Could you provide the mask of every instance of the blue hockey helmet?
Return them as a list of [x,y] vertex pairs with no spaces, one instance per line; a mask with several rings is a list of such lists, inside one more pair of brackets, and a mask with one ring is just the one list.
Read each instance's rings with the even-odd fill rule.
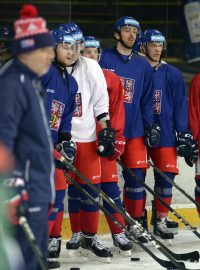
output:
[[76,41],[75,40],[71,34],[65,31],[59,29],[55,29],[51,31],[51,33],[53,37],[56,44],[60,43],[64,43],[75,44]]
[[1,53],[7,51],[11,51],[13,36],[13,31],[12,33],[11,29],[3,27],[0,26],[0,51]]
[[91,47],[95,48],[100,49],[100,42],[93,36],[84,36],[84,44],[85,48]]
[[119,32],[122,26],[131,26],[136,28],[139,29],[140,27],[139,21],[138,21],[134,18],[133,17],[125,16],[126,17],[122,17],[118,19],[114,25],[113,30],[114,28],[114,33],[117,32]]
[[136,39],[133,47],[133,51],[138,53],[139,52],[140,52],[141,45],[143,44],[143,33],[141,29],[142,28],[139,28],[138,35]]
[[163,48],[166,48],[166,40],[164,35],[159,30],[155,29],[148,29],[144,31],[143,36],[143,42],[142,42],[145,47],[148,42],[152,42],[163,43]]
[[81,30],[78,25],[72,22],[65,24],[61,24],[58,26],[59,28],[60,29],[71,33],[73,37],[76,41],[82,41],[84,40],[83,36],[83,32]]
[[101,52],[100,41],[99,41],[93,36],[85,36],[84,39],[84,49],[90,49],[88,48],[98,49],[94,51],[89,50],[91,51],[86,50],[88,51],[87,52],[83,50],[83,55],[85,56],[96,60],[99,61],[101,54]]

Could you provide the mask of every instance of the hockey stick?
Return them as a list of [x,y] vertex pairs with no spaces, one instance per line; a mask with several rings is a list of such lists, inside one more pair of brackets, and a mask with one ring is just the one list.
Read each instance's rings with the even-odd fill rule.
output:
[[[190,230],[199,238],[200,238],[200,234],[196,231],[196,229],[189,224],[185,219],[176,212],[173,208],[163,201],[161,197],[156,193],[142,180],[130,169],[125,166],[122,162],[121,160],[117,160],[117,163],[133,178],[139,183],[143,186],[154,196],[171,212]],[[185,260],[189,259],[192,261],[198,261],[199,259],[199,253],[196,251],[191,252],[186,254],[178,254],[174,253],[173,255],[175,259],[180,260]]]
[[[66,166],[66,168],[67,168],[74,173],[80,178],[94,191],[98,194],[100,198],[107,202],[110,206],[123,216],[128,224],[138,229],[149,242],[171,261],[173,265],[174,265],[179,269],[185,269],[184,264],[180,262],[177,262],[173,256],[168,251],[169,249],[159,241],[154,236],[149,233],[142,227],[140,223],[131,218],[130,215],[118,206],[116,205],[114,201],[101,190],[96,187],[82,174],[77,170],[75,166],[74,166],[56,150],[54,148],[54,157]],[[143,244],[140,241],[140,246],[145,249]]]
[[28,241],[32,248],[39,263],[42,270],[47,270],[47,264],[45,259],[37,242],[31,228],[30,227],[25,216],[20,216],[19,219],[19,223],[23,230],[25,234]]
[[149,160],[148,159],[148,164],[153,168],[154,168],[157,173],[159,174],[173,186],[175,187],[184,195],[198,207],[200,208],[200,203],[196,202],[189,194],[184,191],[186,190],[184,190],[173,181],[164,173]]
[[87,198],[88,198],[100,209],[104,212],[104,214],[108,215],[113,222],[125,232],[128,236],[130,238],[138,245],[143,249],[158,263],[163,267],[168,269],[169,268],[174,268],[174,264],[170,261],[164,260],[159,258],[149,249],[143,244],[140,242],[134,239],[130,232],[126,229],[126,227],[117,220],[109,211],[104,208],[102,204],[94,199],[91,194],[90,194],[84,189],[72,178],[66,173],[64,173],[66,178],[70,181],[70,183],[74,185],[75,188]]

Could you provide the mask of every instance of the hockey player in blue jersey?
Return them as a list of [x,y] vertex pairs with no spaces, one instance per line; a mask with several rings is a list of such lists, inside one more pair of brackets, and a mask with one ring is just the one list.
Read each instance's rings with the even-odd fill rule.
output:
[[[133,170],[141,179],[145,180],[145,174],[148,167],[147,160],[147,152],[146,147],[155,147],[159,142],[159,136],[160,128],[154,123],[152,107],[153,109],[153,87],[152,80],[153,72],[150,65],[144,57],[134,53],[133,48],[136,39],[140,28],[139,23],[136,19],[126,16],[117,20],[114,26],[114,37],[117,43],[116,48],[112,49],[104,50],[100,59],[100,64],[102,68],[113,71],[121,77],[122,83],[124,89],[125,119],[125,126],[124,135],[126,139],[125,150],[122,159],[125,165]],[[124,204],[126,209],[132,217],[141,222],[143,207],[145,200],[145,191],[143,186],[139,184],[128,174],[124,170],[123,174],[125,182],[124,195]],[[130,230],[134,233],[135,237],[142,242],[146,242],[146,239],[135,229],[131,226]]]
[[[187,163],[189,150],[191,148],[190,157],[195,155],[195,145],[191,134],[188,129],[187,95],[183,78],[181,72],[176,68],[170,65],[165,62],[161,61],[162,54],[166,48],[166,41],[164,36],[160,31],[153,29],[148,29],[144,32],[142,50],[152,67],[154,82],[154,104],[153,108],[154,118],[161,128],[160,141],[156,148],[149,149],[150,156],[155,165],[171,179],[174,180],[175,176],[178,172],[177,155],[185,157]],[[154,217],[151,223],[154,223],[154,233],[164,239],[168,239],[173,238],[173,234],[178,233],[178,223],[167,219],[168,209],[164,206],[156,198],[154,199],[155,209]],[[169,205],[171,204],[172,196],[172,185],[159,174],[154,171],[155,185],[155,192]]]
[[[75,97],[78,87],[74,78],[68,74],[64,66],[60,62],[60,58],[58,44],[61,44],[65,50],[76,51],[77,47],[73,38],[61,30],[53,30],[52,35],[56,44],[54,61],[48,73],[44,75],[41,79],[45,94],[46,108],[51,130],[52,137],[54,145],[60,144],[66,154],[67,159],[73,162],[75,157],[76,149],[76,144],[71,139],[71,122],[75,107]],[[61,246],[61,227],[63,218],[64,204],[63,203],[67,186],[65,177],[63,173],[63,168],[59,162],[56,162],[55,178],[56,198],[54,207],[49,217],[49,250],[48,269],[53,269],[59,266],[60,263],[54,259],[59,257]]]

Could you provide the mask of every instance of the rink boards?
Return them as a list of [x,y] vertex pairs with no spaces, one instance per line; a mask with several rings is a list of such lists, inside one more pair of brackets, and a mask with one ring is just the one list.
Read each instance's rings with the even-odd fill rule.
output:
[[[193,207],[193,205],[187,204],[185,205],[181,204],[179,205],[172,205],[172,208],[176,210],[190,225],[197,227],[199,227],[200,223],[200,219],[197,212],[196,208]],[[67,214],[64,217],[62,227],[62,238],[66,240],[67,238],[68,240],[71,236],[71,231],[70,227],[69,218]],[[101,213],[100,216],[99,228],[98,233],[100,235],[107,234],[110,232],[109,229],[107,222],[103,213]],[[184,224],[173,215],[170,213],[169,215],[172,220],[179,222],[179,226],[183,229],[186,228]],[[150,207],[147,207],[148,215],[148,222],[149,228],[151,227],[150,223],[151,217],[151,212]]]

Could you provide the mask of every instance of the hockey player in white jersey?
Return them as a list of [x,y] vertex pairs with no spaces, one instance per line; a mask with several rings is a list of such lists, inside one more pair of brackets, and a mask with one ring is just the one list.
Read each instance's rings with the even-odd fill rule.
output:
[[[75,53],[65,50],[60,46],[57,50],[57,57],[62,57],[63,65],[67,67],[67,71],[75,78],[78,84],[78,91],[76,95],[76,106],[72,121],[72,128],[71,132],[73,141],[77,144],[77,155],[75,163],[75,167],[79,170],[95,185],[100,187],[101,176],[100,173],[100,159],[99,155],[106,156],[112,155],[114,151],[115,135],[115,131],[110,127],[109,108],[109,102],[106,82],[102,70],[96,61],[82,57],[80,53],[81,46],[78,46],[79,50]],[[83,255],[105,258],[108,262],[111,255],[111,251],[100,243],[96,236],[99,220],[99,210],[93,203],[81,194],[71,185],[69,185],[68,192],[68,197],[69,213],[72,232],[72,239],[68,242],[67,249],[76,245],[77,249],[81,245]],[[72,177],[95,198],[98,196],[77,176],[73,175]],[[70,24],[63,29],[69,33],[74,34]],[[98,121],[102,129],[96,134],[96,121]],[[99,146],[103,146],[104,150],[101,152],[98,151]],[[76,219],[80,219],[80,223],[77,226]],[[96,135],[99,136],[96,142]],[[79,204],[81,196],[81,203]]]
[[[123,101],[123,90],[121,80],[115,73],[107,70],[103,70],[107,85],[107,89],[109,97],[109,105],[110,119],[112,127],[114,128],[116,132],[115,151],[113,155],[107,158],[103,157],[101,159],[101,187],[102,191],[108,195],[119,207],[122,207],[122,204],[120,196],[120,191],[118,185],[118,175],[116,161],[117,158],[120,157],[124,150],[125,140],[123,134],[125,122],[125,113]],[[114,245],[119,254],[123,256],[131,256],[132,245],[130,241],[126,236],[122,229],[117,226],[106,214],[106,218],[112,235]],[[89,58],[99,61],[101,52],[100,42],[96,38],[92,36],[84,36],[84,50],[82,51],[82,55]],[[116,211],[110,208],[107,203],[103,201],[103,205],[106,210],[112,214],[118,221],[125,226],[125,221],[123,217]]]

